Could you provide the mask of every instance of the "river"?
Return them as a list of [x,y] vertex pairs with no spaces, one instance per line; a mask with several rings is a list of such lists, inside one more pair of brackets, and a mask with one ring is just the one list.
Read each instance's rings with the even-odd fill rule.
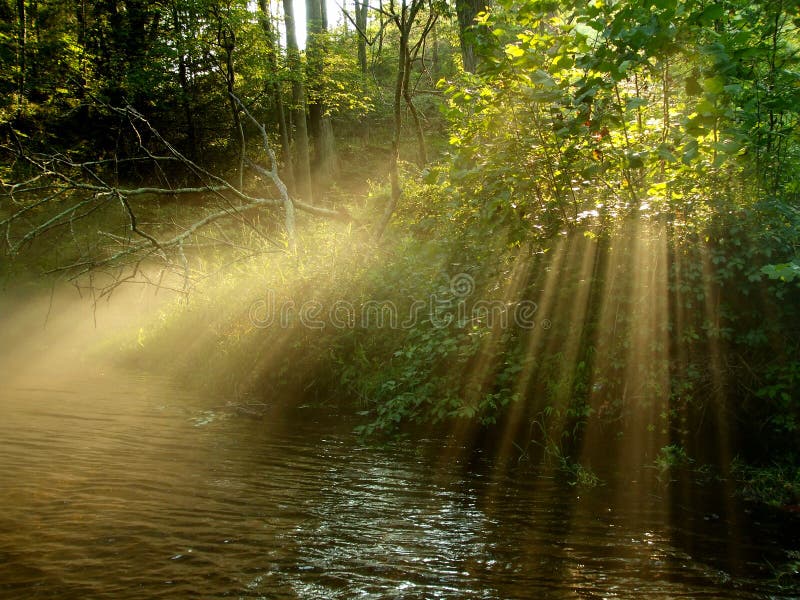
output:
[[28,315],[41,313],[41,305],[6,311],[0,395],[0,598],[21,598],[793,598],[798,594],[775,581],[774,570],[795,541],[786,524],[722,499],[714,489],[697,491],[692,506],[672,501],[671,487],[655,487],[631,473],[603,474],[607,485],[589,489],[577,488],[514,460],[500,469],[489,456],[467,452],[455,438],[414,436],[391,440],[363,440],[353,433],[354,420],[340,411],[269,399],[249,405],[180,388],[165,378],[115,368],[80,354],[87,337],[71,336],[75,342],[67,350],[52,341],[69,331],[70,317],[49,325],[49,341],[30,333]]

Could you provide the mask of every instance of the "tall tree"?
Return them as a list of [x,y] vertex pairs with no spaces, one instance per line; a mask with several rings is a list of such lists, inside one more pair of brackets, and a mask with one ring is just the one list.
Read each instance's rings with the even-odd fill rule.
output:
[[[412,66],[429,33],[435,24],[438,16],[432,2],[425,0],[401,0],[399,4],[391,0],[386,14],[396,27],[399,35],[399,47],[393,106],[393,134],[390,164],[391,195],[376,229],[376,237],[380,238],[388,225],[396,208],[402,194],[399,173],[400,146],[403,118],[403,103],[405,102],[414,119],[418,141],[418,162],[423,165],[426,160],[424,137],[417,112],[413,104],[409,85]],[[422,26],[416,42],[412,43],[411,35],[426,5],[428,10],[426,19]]]
[[17,44],[18,91],[20,107],[24,102],[25,94],[27,63],[27,16],[25,0],[17,0],[17,17],[18,21]]
[[268,69],[267,82],[267,92],[272,98],[275,114],[275,119],[278,123],[281,146],[285,167],[284,179],[290,189],[295,185],[293,180],[294,172],[289,131],[279,75],[278,50],[278,45],[270,11],[269,0],[259,0],[259,6],[260,12],[259,17],[267,46],[266,60]]
[[235,101],[235,88],[236,72],[234,62],[234,53],[236,49],[237,37],[235,28],[230,19],[232,15],[228,12],[224,14],[214,6],[214,13],[217,31],[217,43],[224,53],[224,74],[228,99],[232,117],[232,131],[231,140],[234,140],[239,152],[239,189],[243,189],[245,146],[245,140],[239,105]]
[[173,32],[178,61],[178,78],[181,91],[179,99],[184,116],[186,129],[188,152],[188,156],[194,161],[198,161],[200,149],[198,142],[197,127],[195,121],[195,112],[193,99],[194,95],[189,73],[191,60],[187,35],[187,30],[191,21],[197,17],[190,8],[178,0],[173,0],[171,8],[173,23]]
[[18,85],[16,69],[18,65],[16,43],[16,20],[14,4],[8,0],[0,0],[0,66],[4,67],[0,76],[0,108],[8,106],[14,98]]
[[306,118],[306,99],[303,68],[297,40],[293,0],[283,0],[285,26],[287,50],[287,61],[292,82],[292,112],[295,131],[294,140],[294,159],[295,171],[294,176],[297,193],[307,201],[312,202],[311,176],[308,133]]
[[307,99],[309,119],[309,136],[317,142],[321,133],[321,125],[324,109],[322,96],[324,92],[322,78],[323,74],[324,48],[323,42],[322,0],[305,0],[307,33],[306,50]]
[[487,4],[486,0],[456,0],[456,9],[459,28],[459,38],[464,69],[469,72],[475,72],[477,65],[477,56],[475,50],[475,37],[476,33],[475,24],[475,18],[482,11],[486,9]]
[[325,113],[325,57],[327,53],[326,18],[324,7],[325,0],[306,0],[307,25],[308,33],[306,48],[307,65],[309,132],[314,143],[315,157],[315,172],[317,179],[329,177],[334,169],[334,146],[332,125]]
[[366,76],[368,67],[367,62],[367,50],[366,52],[367,42],[368,10],[369,9],[368,0],[355,0],[355,26],[357,30],[357,43],[358,61],[361,72]]

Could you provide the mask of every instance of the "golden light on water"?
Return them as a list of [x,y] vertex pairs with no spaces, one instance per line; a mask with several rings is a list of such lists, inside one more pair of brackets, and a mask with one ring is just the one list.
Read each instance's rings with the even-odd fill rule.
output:
[[[431,435],[409,462],[430,476],[430,486],[451,486],[453,478],[467,490],[468,500],[441,494],[448,504],[433,516],[448,522],[463,518],[466,540],[478,521],[483,532],[502,527],[502,538],[513,537],[517,560],[536,566],[545,558],[555,564],[552,579],[604,590],[609,581],[592,557],[597,551],[615,561],[614,580],[640,586],[642,561],[671,566],[676,560],[674,522],[699,501],[697,487],[687,478],[674,482],[656,464],[664,446],[685,442],[669,423],[688,408],[672,386],[672,369],[681,370],[690,360],[689,340],[675,339],[674,328],[698,319],[685,311],[679,290],[687,259],[679,258],[664,225],[644,219],[619,224],[607,236],[581,233],[559,237],[544,255],[526,247],[508,265],[500,299],[509,306],[526,299],[536,302],[536,326],[515,340],[503,326],[482,329],[481,349],[467,370],[459,360],[443,367],[463,370],[463,390],[492,390],[499,372],[513,357],[521,367],[510,383],[519,400],[509,404],[499,425],[482,430],[467,418],[429,425]],[[310,375],[293,398],[272,396],[271,379],[282,377],[286,356],[298,356],[298,345],[330,339],[300,327],[257,328],[247,304],[257,298],[258,286],[227,284],[209,290],[213,303],[188,303],[193,327],[179,327],[158,341],[165,363],[193,367],[198,377],[185,388],[215,375],[211,363],[236,350],[235,340],[249,338],[248,353],[237,354],[223,374],[229,394],[208,391],[210,408],[180,423],[209,428],[186,437],[186,456],[201,453],[212,464],[216,448],[204,448],[204,435],[215,423],[222,438],[244,427],[226,416],[248,415],[260,441],[292,431],[304,390],[317,384]],[[121,288],[111,303],[98,306],[96,329],[93,324],[91,302],[67,290],[58,290],[48,327],[47,348],[29,332],[41,329],[49,300],[46,296],[29,306],[15,305],[3,331],[18,347],[18,353],[3,356],[2,366],[14,374],[11,386],[42,375],[52,386],[70,388],[86,372],[103,368],[121,339],[129,339],[139,323],[160,319],[169,299],[138,287]],[[373,467],[345,463],[358,482],[372,477],[389,486],[411,486],[407,463],[395,472],[392,443],[380,443],[390,458]],[[331,442],[336,449],[353,443],[352,452],[374,452],[372,442],[355,437],[334,437],[329,430],[296,457],[300,475],[289,473],[276,487],[302,477],[319,444]],[[320,492],[334,507],[324,523],[332,531],[339,529],[340,501],[361,512],[364,489],[329,488]],[[709,323],[719,319],[719,307],[714,295],[714,263],[706,259],[701,264],[704,297],[697,307]],[[713,419],[725,427],[722,346],[715,346],[711,354],[715,373]],[[738,535],[736,506],[727,498],[720,498],[713,510],[723,515],[730,539]],[[332,306],[341,290],[314,282],[298,290],[320,298],[324,306]],[[520,496],[512,518],[532,525],[527,535],[506,524],[509,490]],[[368,500],[378,516],[364,521],[371,530],[381,527],[386,498],[375,495]],[[93,389],[112,405],[116,400],[113,379],[95,380],[109,389]],[[150,421],[125,414],[117,416],[119,427],[135,429]],[[117,441],[104,438],[91,446],[100,453],[120,452]],[[721,429],[715,442],[721,455],[730,458],[728,432]],[[490,454],[473,454],[487,430],[492,439]],[[718,551],[730,561],[740,560],[735,542]],[[146,459],[154,464],[172,459],[151,448]],[[413,530],[423,545],[441,531]],[[102,349],[110,329],[121,333],[105,354]],[[325,456],[319,471],[342,477],[344,466],[328,469]],[[442,443],[441,451],[429,458],[421,448]],[[262,521],[248,514],[246,528],[258,530]],[[158,403],[182,411],[181,403],[166,398]],[[480,566],[466,561],[463,573],[480,572]],[[208,475],[215,481],[227,481],[216,471]],[[397,522],[416,514],[414,505]],[[256,475],[254,487],[269,486]],[[258,446],[241,451],[259,455]],[[314,359],[308,346],[302,358]],[[183,508],[193,511],[193,499]],[[373,335],[392,335],[378,329]],[[352,417],[342,427],[352,427]]]
[[[521,400],[510,404],[494,449],[495,477],[502,480],[504,468],[533,460],[539,461],[537,472],[546,479],[557,477],[565,465],[553,451],[574,435],[576,442],[563,458],[590,474],[612,475],[616,511],[624,511],[638,505],[659,504],[661,517],[666,524],[671,518],[673,503],[691,506],[696,491],[685,477],[671,487],[669,469],[662,471],[672,449],[684,447],[683,431],[693,419],[686,393],[678,386],[673,390],[672,373],[683,373],[689,361],[689,346],[696,340],[676,338],[698,315],[686,313],[682,272],[687,266],[666,225],[653,218],[619,221],[604,239],[591,233],[560,237],[546,254],[546,268],[531,253],[520,252],[510,268],[503,301],[514,303],[535,288],[538,326],[529,332],[522,369],[516,376],[513,390]],[[732,458],[724,414],[724,383],[718,341],[712,338],[712,369],[715,375],[712,419],[719,425],[718,456],[723,462]],[[467,374],[473,387],[490,387],[506,349],[500,336],[495,330],[489,343],[492,349]],[[696,308],[705,312],[706,322],[719,322],[719,305],[714,303],[713,265],[703,263],[704,299]],[[572,414],[574,385],[589,372],[585,428],[573,430],[582,417]],[[474,442],[475,428],[457,419],[451,433],[468,448]],[[722,497],[720,509],[732,519],[733,504]],[[551,383],[546,389],[540,381],[549,376]],[[539,278],[534,286],[531,281],[535,273]],[[529,447],[518,445],[527,438]],[[453,460],[450,454],[440,460]]]
[[[617,222],[612,233],[600,238],[590,230],[557,237],[550,249],[521,248],[507,269],[501,302],[510,306],[524,299],[536,302],[536,326],[524,334],[522,357],[510,357],[511,343],[504,327],[494,326],[484,333],[479,352],[464,373],[462,391],[475,397],[494,385],[494,379],[507,361],[519,359],[520,369],[510,383],[510,391],[519,399],[508,404],[497,439],[496,457],[501,464],[526,459],[537,453],[536,445],[560,444],[575,433],[572,460],[588,467],[613,464],[622,472],[653,462],[662,448],[671,443],[669,428],[670,418],[685,418],[686,404],[670,395],[670,368],[684,366],[688,359],[685,343],[673,336],[687,320],[683,301],[675,301],[680,292],[669,288],[670,268],[675,269],[675,287],[680,288],[684,261],[670,249],[667,229],[653,220],[642,218]],[[241,393],[268,393],[270,378],[282,378],[279,365],[302,341],[294,327],[254,328],[246,302],[255,288],[250,287],[246,293],[229,289],[217,299],[231,306],[217,315],[205,307],[189,306],[189,311],[199,311],[194,328],[172,328],[160,351],[179,367],[194,363],[201,382],[220,353],[232,352],[237,339],[249,336],[253,342],[223,374],[237,402]],[[122,331],[156,312],[152,308],[142,309],[145,292],[141,287],[129,287],[117,292],[112,302],[116,318],[112,327]],[[718,441],[721,458],[731,459],[724,414],[724,376],[718,339],[710,337],[715,418],[720,425]],[[713,267],[706,254],[702,268],[705,291],[702,307],[708,323],[719,322],[718,309],[713,286]],[[469,446],[477,428],[466,419],[454,419],[451,434]],[[576,383],[586,386],[587,415],[572,414]],[[69,323],[80,321],[69,316],[72,310],[85,310],[86,301],[75,298],[71,309],[61,304],[54,315]],[[606,419],[615,409],[625,416],[617,428],[620,439],[609,440]],[[315,291],[328,307],[337,299],[333,280],[330,288]],[[70,345],[81,346],[81,333],[63,333]],[[550,473],[559,466],[548,459],[542,467]],[[518,444],[527,438],[534,445],[524,449]],[[54,361],[59,352],[49,352],[47,361]],[[465,369],[462,361],[447,368]],[[609,389],[618,390],[618,397],[610,397]],[[585,419],[585,429],[575,429]],[[620,353],[620,340],[627,344]],[[307,388],[316,384],[310,377]]]

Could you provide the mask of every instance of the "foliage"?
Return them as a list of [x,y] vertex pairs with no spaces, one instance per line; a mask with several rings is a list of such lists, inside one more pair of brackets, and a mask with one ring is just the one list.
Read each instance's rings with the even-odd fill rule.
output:
[[574,463],[570,462],[565,459],[562,465],[562,469],[568,478],[569,485],[581,488],[596,488],[604,483],[597,474],[589,468],[584,466],[579,463]]
[[739,494],[747,501],[762,503],[774,506],[793,505],[800,503],[800,471],[796,464],[780,463],[775,463],[765,466],[753,466],[739,460],[733,463],[733,473],[739,484]]
[[691,465],[693,462],[686,452],[684,448],[676,444],[670,444],[661,448],[659,453],[654,462],[654,466],[658,469],[660,473],[665,474],[673,470]]
[[485,48],[487,66],[483,76],[441,83],[450,99],[448,114],[455,124],[451,141],[458,151],[452,175],[495,228],[512,222],[518,229],[515,238],[543,232],[549,236],[565,224],[578,222],[593,214],[603,217],[642,209],[686,211],[712,197],[782,195],[795,198],[798,107],[789,100],[798,77],[795,25],[782,3],[731,4],[730,11],[668,0],[618,3],[578,2],[557,7],[539,2],[500,2],[483,19],[496,41]]

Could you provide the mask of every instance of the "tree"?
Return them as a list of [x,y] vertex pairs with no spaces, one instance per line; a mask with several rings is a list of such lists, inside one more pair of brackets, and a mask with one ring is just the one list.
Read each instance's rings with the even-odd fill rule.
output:
[[17,44],[17,49],[18,87],[17,91],[20,103],[23,103],[26,93],[27,49],[27,14],[25,0],[17,0],[17,17],[18,21]]
[[[399,35],[399,47],[394,92],[393,115],[393,133],[390,163],[391,196],[385,208],[384,213],[376,228],[376,237],[380,238],[388,225],[402,194],[399,170],[400,150],[403,116],[402,108],[404,101],[410,111],[415,125],[418,143],[418,161],[422,166],[426,161],[425,140],[418,114],[412,100],[410,85],[410,76],[413,64],[428,35],[436,22],[438,15],[432,2],[428,0],[400,0],[399,4],[392,0],[384,13],[396,27]],[[416,41],[412,43],[412,33],[424,8],[428,7],[428,11]]]
[[267,45],[267,53],[265,58],[268,70],[267,79],[267,92],[272,97],[275,113],[275,120],[278,124],[282,153],[286,168],[284,177],[287,181],[287,186],[291,189],[294,184],[294,170],[290,140],[290,136],[283,96],[278,58],[278,45],[269,6],[269,0],[259,0],[259,7],[260,11],[259,18]]
[[224,68],[223,72],[232,118],[231,142],[238,148],[239,156],[239,190],[243,189],[244,169],[244,163],[246,151],[244,130],[239,113],[239,105],[235,100],[236,82],[236,72],[234,64],[234,54],[236,50],[237,38],[236,28],[232,22],[233,16],[229,8],[224,13],[216,6],[212,6],[212,12],[214,17],[216,33],[216,43],[222,50],[224,54]]
[[[1,183],[0,196],[9,199],[12,210],[0,222],[5,231],[8,251],[13,255],[37,239],[54,230],[73,229],[93,213],[117,206],[127,223],[127,232],[101,231],[95,241],[99,245],[88,251],[82,250],[76,261],[56,267],[54,271],[67,273],[74,278],[101,272],[108,274],[111,282],[101,290],[101,297],[123,283],[141,278],[157,286],[165,272],[184,273],[186,289],[192,284],[186,255],[193,247],[224,246],[245,257],[267,252],[296,252],[295,210],[325,218],[350,221],[350,215],[344,210],[328,210],[292,198],[278,173],[277,162],[264,125],[258,121],[235,95],[232,100],[260,134],[265,165],[245,155],[244,161],[275,193],[268,196],[241,189],[189,159],[167,141],[140,112],[130,106],[124,108],[102,107],[128,124],[141,143],[135,156],[76,162],[63,153],[29,152],[18,137],[13,146],[1,145],[0,151],[17,161],[32,176],[13,184]],[[199,185],[189,187],[173,186],[127,186],[114,181],[118,165],[132,162],[152,164],[163,173],[168,166],[173,173],[176,164],[189,172]],[[168,222],[143,224],[142,214],[155,198],[198,197],[205,197],[205,210],[195,220],[178,224]],[[277,224],[281,208],[283,213],[283,242],[257,226],[251,216],[254,211],[273,216]],[[256,234],[251,245],[241,241],[233,242],[220,225],[226,223],[237,223]],[[142,268],[146,262],[161,272],[158,281],[153,280]],[[22,234],[15,231],[22,224]]]
[[172,31],[178,63],[178,80],[180,88],[180,94],[179,99],[185,121],[187,141],[187,150],[189,158],[196,162],[200,159],[200,147],[197,126],[195,120],[195,88],[191,83],[193,58],[190,25],[199,18],[191,4],[184,3],[177,0],[172,0],[170,7],[172,22]]
[[295,134],[294,139],[294,150],[293,162],[295,166],[294,178],[299,196],[310,202],[314,199],[312,195],[309,139],[306,118],[306,98],[303,68],[296,33],[293,0],[283,0],[287,51],[287,62],[292,84],[292,111]]
[[461,48],[463,64],[465,71],[474,73],[477,66],[477,57],[475,45],[475,40],[476,34],[475,29],[476,25],[475,20],[477,16],[481,11],[486,10],[487,4],[484,0],[456,0],[456,10],[459,29],[459,39]]
[[367,60],[367,53],[366,49],[367,45],[368,12],[369,8],[368,0],[355,0],[355,19],[354,24],[357,31],[357,43],[358,61],[362,74],[366,75],[368,67]]
[[327,36],[324,6],[326,0],[306,0],[307,29],[308,33],[306,47],[306,68],[308,87],[309,135],[314,140],[315,150],[315,173],[318,179],[328,179],[334,170],[335,156],[333,131],[330,119],[326,114],[325,99],[325,58],[327,51]]

